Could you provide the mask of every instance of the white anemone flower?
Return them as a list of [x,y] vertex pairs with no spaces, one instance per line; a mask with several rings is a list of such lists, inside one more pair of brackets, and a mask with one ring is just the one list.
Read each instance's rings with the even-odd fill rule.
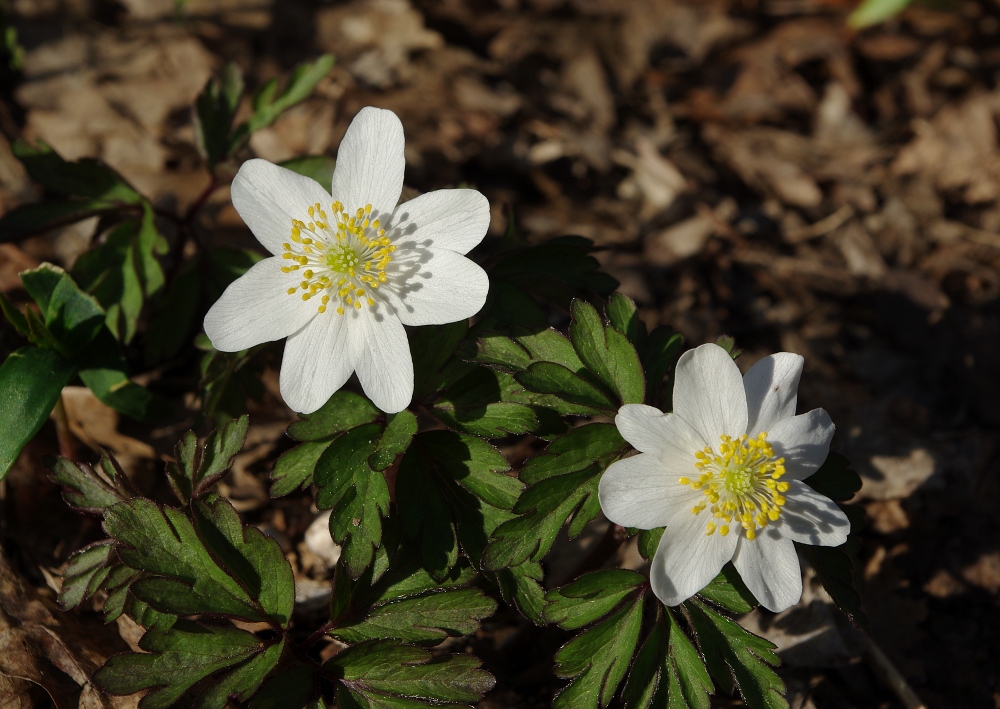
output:
[[851,524],[837,505],[802,482],[826,460],[835,426],[822,408],[795,416],[803,357],[783,352],[762,359],[743,376],[729,354],[716,344],[706,344],[684,354],[677,364],[673,395],[674,412],[665,414],[650,405],[623,405],[615,420],[621,435],[641,453],[611,464],[600,482],[599,497],[604,514],[616,524],[643,529],[666,527],[649,569],[652,591],[667,605],[677,605],[703,589],[731,559],[750,591],[767,609],[777,612],[797,603],[802,593],[802,579],[794,542],[834,547],[845,543]]
[[244,163],[232,183],[232,204],[271,256],[257,263],[231,285],[205,316],[205,331],[216,349],[232,352],[287,337],[280,375],[280,391],[286,403],[295,411],[309,414],[324,404],[356,371],[365,394],[383,411],[394,414],[408,406],[413,394],[413,365],[404,326],[444,324],[469,318],[482,308],[489,288],[486,272],[464,256],[484,238],[490,219],[488,200],[472,188],[433,191],[397,206],[404,178],[404,132],[398,117],[391,111],[369,107],[361,110],[351,123],[340,146],[330,194],[314,180],[257,158]]

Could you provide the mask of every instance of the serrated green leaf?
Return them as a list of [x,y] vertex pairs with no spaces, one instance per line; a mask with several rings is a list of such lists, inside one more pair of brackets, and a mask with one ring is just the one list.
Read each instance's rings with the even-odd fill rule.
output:
[[125,359],[119,344],[106,328],[102,328],[93,342],[77,356],[80,379],[100,400],[120,413],[140,421],[154,421],[161,420],[169,415],[172,407],[168,401],[132,381],[127,375]]
[[627,709],[645,709],[653,707],[663,707],[667,709],[708,709],[714,686],[700,655],[676,622],[669,610],[658,606],[656,620],[650,633],[637,654],[622,694]]
[[853,623],[866,632],[870,632],[870,622],[862,606],[861,598],[856,586],[856,581],[860,576],[857,563],[858,532],[864,527],[865,513],[863,508],[857,505],[841,505],[841,509],[847,514],[851,524],[851,531],[846,543],[838,547],[826,547],[800,544],[796,545],[806,556],[824,587],[837,605]]
[[583,300],[574,300],[572,307],[573,320],[570,325],[570,338],[580,359],[593,374],[616,394],[622,403],[642,403],[645,395],[645,381],[640,361],[635,349],[625,336],[610,325],[605,326],[595,308]]
[[[166,709],[180,699],[194,684],[216,672],[247,661],[267,650],[264,643],[249,632],[230,627],[206,626],[190,621],[178,620],[168,632],[152,628],[145,633],[138,644],[146,653],[125,653],[111,657],[94,676],[94,684],[110,695],[129,695],[145,689],[153,689],[139,703],[140,709]],[[199,709],[221,709],[226,698],[222,696],[223,704],[202,704]]]
[[545,597],[546,603],[544,615],[546,621],[568,630],[578,629],[593,622],[609,613],[622,602],[625,598],[648,585],[648,579],[644,576],[632,571],[621,569],[607,569],[585,574],[571,583],[548,592]]
[[702,597],[720,606],[733,613],[744,614],[751,612],[759,604],[742,580],[732,563],[727,563],[713,581],[697,593]]
[[49,479],[63,487],[63,497],[67,505],[77,510],[94,514],[103,514],[105,509],[119,502],[131,499],[135,494],[118,464],[110,457],[104,455],[96,468],[84,463],[74,463],[64,458],[58,458],[51,464]]
[[613,414],[617,409],[616,402],[598,387],[560,364],[542,361],[533,363],[524,371],[514,375],[515,379],[527,389],[538,393],[554,395],[570,403],[585,407],[595,413]]
[[545,592],[541,584],[543,573],[540,562],[526,562],[518,566],[500,569],[495,572],[498,584],[504,601],[515,606],[528,619],[537,625],[544,625]]
[[391,466],[399,456],[406,452],[417,430],[417,419],[410,411],[404,410],[398,413],[387,415],[386,426],[376,450],[369,459],[369,464],[372,469],[378,471],[383,471]]
[[198,697],[194,704],[194,709],[226,709],[230,698],[243,702],[250,698],[260,687],[266,677],[277,665],[284,649],[284,638],[268,647],[261,653],[254,656],[245,662],[215,679],[210,687]]
[[226,472],[230,469],[236,456],[242,448],[245,441],[249,422],[248,416],[244,416],[229,422],[219,430],[211,432],[207,437],[203,446],[199,446],[194,432],[188,431],[175,448],[176,462],[168,463],[166,469],[168,480],[179,501],[184,504],[207,491]]
[[243,93],[243,80],[239,68],[234,62],[230,62],[222,70],[219,75],[211,78],[195,101],[194,120],[196,143],[210,169],[229,155],[231,146],[230,139],[232,124]]
[[110,572],[110,566],[114,561],[112,557],[114,546],[111,541],[102,541],[87,546],[74,553],[62,574],[63,582],[58,598],[60,605],[67,610],[75,608],[87,599],[92,597],[102,585]]
[[634,301],[621,293],[615,292],[610,298],[606,308],[606,312],[610,325],[623,335],[631,342],[638,352],[642,352],[645,346],[647,333],[645,325],[640,318]]
[[698,640],[698,644],[710,674],[715,683],[731,694],[737,686],[744,700],[751,709],[788,709],[788,704],[784,697],[785,685],[778,675],[768,666],[780,666],[780,658],[773,652],[775,645],[749,632],[730,619],[724,616],[697,600],[690,600],[682,604],[690,619]]
[[[339,706],[437,706],[444,702],[468,704],[479,701],[484,693],[493,687],[495,681],[489,673],[479,668],[479,659],[468,655],[446,655],[434,657],[426,650],[385,640],[375,640],[351,647],[336,655],[324,664],[322,672],[332,679],[339,680],[337,691]],[[410,699],[409,704],[400,704],[399,700]]]
[[469,343],[468,349],[462,352],[463,357],[481,364],[501,367],[510,372],[522,371],[530,365],[533,359],[526,349],[512,339],[494,332],[486,332],[474,343]]
[[314,473],[317,462],[324,452],[332,444],[328,439],[319,441],[302,443],[283,454],[275,463],[271,476],[273,482],[270,492],[271,497],[278,498],[300,489],[305,489],[313,483]]
[[124,179],[108,166],[94,159],[86,158],[72,162],[64,160],[47,145],[40,140],[35,147],[18,139],[11,147],[14,154],[24,165],[32,179],[42,184],[47,190],[60,195],[119,202],[123,204],[139,204],[143,199]]
[[30,329],[25,315],[15,306],[0,292],[0,309],[7,320],[15,329],[20,334],[25,337],[30,337]]
[[597,486],[604,469],[625,452],[627,445],[613,424],[599,423],[580,427],[555,440],[543,455],[530,459],[522,469],[519,478],[530,486],[520,497],[513,510],[519,517],[505,522],[496,529],[484,556],[484,563],[488,568],[495,569],[517,566],[529,560],[538,561],[548,552],[563,524],[570,524],[570,534],[578,533],[598,512]]
[[511,434],[529,433],[537,428],[538,420],[533,410],[526,405],[519,403],[502,401],[503,395],[500,379],[501,373],[483,368],[474,370],[448,388],[431,409],[431,413],[442,422],[459,431],[486,438],[501,438]]
[[639,531],[637,540],[639,553],[646,561],[651,561],[657,549],[665,529],[664,527],[647,530],[643,530]]
[[375,548],[382,542],[382,518],[387,514],[389,503],[388,486],[382,473],[371,469],[367,462],[377,449],[384,427],[379,423],[357,426],[336,438],[321,455],[316,464],[314,479],[319,489],[316,500],[318,509],[331,509],[330,528],[333,539],[343,547],[342,556],[352,576],[356,578],[371,563]]
[[294,599],[294,587],[290,569],[276,542],[253,527],[242,527],[233,506],[222,498],[195,506],[198,531],[182,513],[169,507],[161,509],[149,500],[138,498],[109,507],[105,513],[104,528],[121,546],[117,552],[124,563],[149,575],[132,583],[131,593],[160,611],[185,615],[203,613],[229,615],[252,621],[268,621],[281,625],[288,624]]
[[400,464],[396,489],[398,502],[406,536],[421,541],[421,555],[425,567],[438,578],[442,578],[457,561],[457,544],[459,540],[469,557],[477,564],[490,533],[504,519],[510,516],[508,511],[515,503],[522,486],[516,479],[503,474],[510,466],[497,450],[481,439],[448,431],[429,431],[417,434]]
[[375,421],[382,414],[369,400],[353,393],[339,390],[316,412],[303,416],[289,427],[288,435],[298,441],[316,441],[328,438],[338,433]]
[[332,178],[336,163],[334,159],[325,155],[316,155],[291,159],[279,164],[280,166],[293,171],[301,175],[312,178],[326,190],[330,190],[332,183]]
[[625,676],[638,642],[642,620],[643,603],[641,598],[623,606],[605,619],[572,639],[555,656],[556,665],[554,671],[557,676],[573,679],[569,685],[559,692],[553,702],[553,709],[595,709],[608,706]]
[[0,409],[0,481],[4,478],[14,463],[22,449],[42,427],[59,398],[63,387],[69,383],[75,373],[75,369],[71,363],[55,352],[31,346],[21,348],[10,354],[0,367],[0,399],[4,402]]
[[306,98],[333,66],[334,56],[326,53],[314,61],[301,63],[293,71],[280,92],[277,91],[277,81],[273,80],[262,86],[251,98],[253,113],[246,125],[248,133],[252,133],[271,124],[285,111]]

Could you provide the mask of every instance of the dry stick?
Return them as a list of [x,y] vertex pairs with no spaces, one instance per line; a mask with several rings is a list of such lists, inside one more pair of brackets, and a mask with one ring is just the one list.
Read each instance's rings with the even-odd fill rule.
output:
[[927,709],[926,705],[916,694],[896,667],[873,640],[869,637],[868,646],[864,656],[873,671],[896,695],[907,709]]

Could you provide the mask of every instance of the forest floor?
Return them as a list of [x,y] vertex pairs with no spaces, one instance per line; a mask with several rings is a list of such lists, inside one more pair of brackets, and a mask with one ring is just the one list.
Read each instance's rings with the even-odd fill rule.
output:
[[[799,409],[826,408],[839,428],[833,448],[849,457],[865,482],[857,498],[868,514],[860,549],[861,590],[875,642],[928,707],[1000,707],[1000,405],[1000,3],[955,1],[942,11],[915,7],[890,23],[854,35],[845,28],[848,0],[379,0],[332,3],[296,0],[124,0],[8,0],[5,9],[25,48],[23,71],[0,76],[0,212],[36,198],[37,192],[8,147],[15,138],[46,141],[66,158],[100,157],[163,206],[183,210],[198,198],[209,179],[195,151],[190,105],[209,77],[228,61],[238,62],[252,87],[326,51],[338,61],[314,95],[252,138],[251,152],[274,162],[305,154],[333,154],[352,116],[366,104],[394,110],[407,131],[407,185],[421,191],[468,183],[492,202],[492,238],[514,224],[531,242],[565,234],[584,235],[601,247],[598,257],[651,326],[671,324],[694,346],[728,333],[737,339],[743,369],[767,353],[784,350],[806,356]],[[779,615],[757,612],[743,622],[778,644],[792,707],[902,707],[879,673],[866,642],[810,583],[801,604]],[[51,423],[23,455],[3,487],[2,544],[21,578],[0,583],[0,597],[35,598],[41,614],[66,555],[98,533],[66,509],[44,476],[41,458],[57,449]],[[253,408],[249,443],[224,491],[244,513],[283,541],[306,588],[320,597],[330,582],[322,551],[303,537],[314,517],[307,494],[272,502],[267,495],[270,461],[288,445],[282,433],[294,415],[279,404],[274,366],[264,371],[265,400]],[[565,639],[559,631],[531,629],[509,612],[490,621],[474,642],[499,682],[481,708],[547,707],[557,683],[544,659]],[[113,449],[126,466],[153,471],[191,420],[153,430],[118,420],[83,388],[66,393],[68,423],[83,445]],[[68,266],[90,243],[91,223],[0,247],[0,292],[23,301],[18,272],[46,260]],[[64,614],[53,620],[88,658],[62,661],[78,668],[123,645],[114,626],[103,632],[98,614]],[[197,227],[208,240],[250,246],[254,243],[222,189],[212,196]],[[555,556],[585,553],[586,540],[556,547]],[[0,350],[15,348],[13,330],[1,330]]]

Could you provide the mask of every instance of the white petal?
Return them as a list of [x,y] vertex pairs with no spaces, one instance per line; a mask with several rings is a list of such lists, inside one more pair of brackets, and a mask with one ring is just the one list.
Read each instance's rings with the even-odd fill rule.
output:
[[281,259],[267,258],[255,264],[242,276],[232,283],[205,316],[204,325],[206,333],[216,350],[236,352],[258,344],[287,337],[300,329],[316,315],[316,309],[303,302],[298,296],[287,294],[289,275],[281,272]]
[[850,529],[850,522],[845,513],[830,499],[816,492],[806,484],[797,480],[790,482],[791,487],[785,495],[786,501],[777,525],[782,535],[796,542],[822,546],[838,546],[846,542]]
[[643,453],[612,463],[602,476],[599,486],[599,499],[603,512],[612,522],[625,526],[650,529],[668,524],[673,517],[686,512],[691,517],[690,509],[703,494],[678,483],[676,474],[665,469],[655,456]]
[[752,366],[743,378],[748,410],[748,435],[755,436],[762,431],[767,431],[779,421],[794,416],[797,402],[797,391],[804,361],[803,356],[785,352],[781,352],[765,357]]
[[319,315],[305,328],[288,339],[284,351],[279,381],[281,394],[287,405],[295,411],[305,414],[312,413],[326,403],[330,396],[342,387],[354,370],[360,342],[350,331],[352,325],[351,314],[340,316],[335,313],[329,312]]
[[451,251],[419,248],[411,244],[404,244],[399,247],[387,269],[388,282],[379,288],[378,294],[388,301],[403,324],[412,326],[450,323],[466,319],[479,312],[485,303],[489,288],[489,280],[485,271],[470,259]]
[[282,244],[290,238],[293,219],[309,222],[308,208],[318,202],[327,210],[331,204],[331,196],[314,180],[261,159],[252,159],[244,162],[231,185],[231,197],[234,207],[262,245],[275,256],[283,253]]
[[480,193],[472,189],[448,189],[426,193],[396,207],[391,220],[391,229],[387,229],[394,241],[414,241],[427,248],[446,249],[463,255],[481,242],[487,231],[490,221],[489,201]]
[[673,394],[674,413],[679,415],[706,439],[713,448],[719,446],[719,435],[726,434],[736,438],[746,432],[747,422],[747,404],[741,374],[729,354],[720,346],[713,344],[705,344],[682,355],[677,364]]
[[403,128],[399,118],[391,111],[367,106],[357,114],[348,128],[339,148],[332,183],[332,193],[335,199],[341,201],[349,214],[370,203],[379,217],[391,213],[397,203],[402,189],[405,165]]
[[379,409],[387,413],[397,413],[408,406],[413,396],[414,378],[411,355],[405,331],[398,318],[384,307],[374,310],[364,307],[359,313],[365,328],[364,350],[355,365],[359,380],[365,393]]
[[706,524],[711,519],[707,511],[695,516],[688,511],[673,517],[673,524],[668,524],[653,559],[650,570],[651,587],[655,594],[665,605],[676,606],[702,589],[718,574],[724,564],[732,558],[738,541],[735,531],[723,537],[717,532],[710,536],[705,533]]
[[676,414],[665,414],[654,407],[640,404],[627,404],[621,407],[615,419],[616,425],[623,438],[639,451],[655,454],[662,463],[678,475],[687,475],[694,471],[695,453],[705,447],[707,443],[694,429]]
[[776,454],[785,458],[788,478],[792,480],[800,480],[812,474],[821,466],[828,456],[830,444],[835,431],[835,426],[826,411],[822,409],[815,409],[810,412],[782,420],[774,425],[768,432],[768,442],[772,444]]
[[733,559],[734,565],[750,591],[764,607],[774,612],[779,612],[797,603],[802,594],[802,577],[798,558],[792,540],[784,537],[776,529],[768,527],[752,541],[740,536],[740,542]]

